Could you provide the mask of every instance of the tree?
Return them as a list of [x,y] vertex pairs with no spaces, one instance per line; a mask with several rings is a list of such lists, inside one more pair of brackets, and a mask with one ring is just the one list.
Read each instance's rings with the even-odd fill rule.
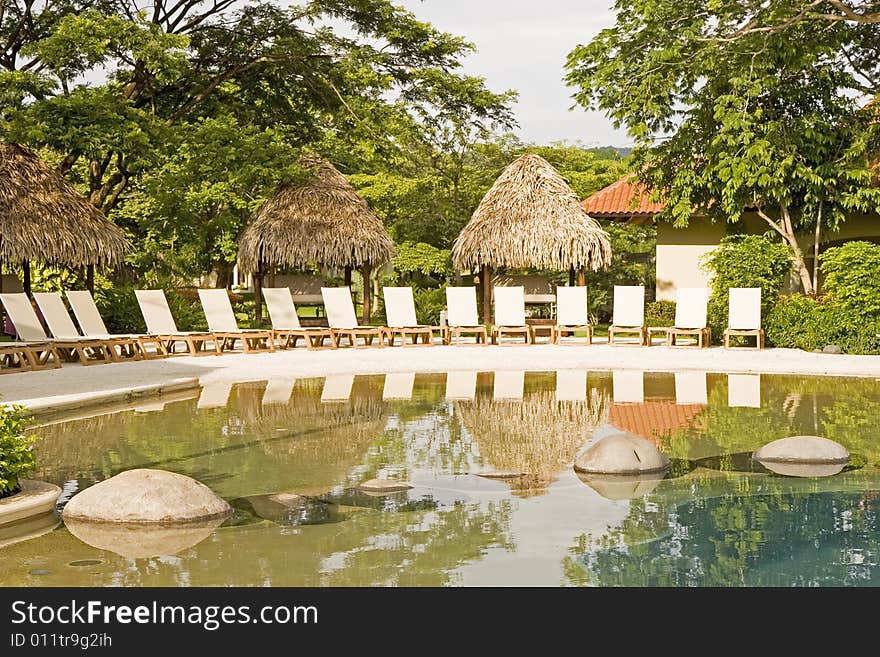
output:
[[[684,227],[694,214],[738,223],[747,209],[754,210],[791,248],[804,292],[816,293],[816,270],[809,270],[799,238],[806,232],[812,235],[815,256],[823,230],[835,230],[848,211],[869,211],[880,206],[880,191],[872,180],[873,155],[878,152],[877,106],[861,110],[852,96],[871,88],[878,61],[869,57],[880,44],[876,31],[866,34],[862,25],[814,17],[787,23],[796,2],[770,3],[734,0],[704,1],[641,0],[617,3],[617,24],[569,54],[567,79],[575,88],[578,103],[605,111],[637,140],[633,161],[641,179],[667,204],[660,216]],[[742,25],[752,25],[746,33],[736,32]],[[759,31],[761,25],[775,29]]]

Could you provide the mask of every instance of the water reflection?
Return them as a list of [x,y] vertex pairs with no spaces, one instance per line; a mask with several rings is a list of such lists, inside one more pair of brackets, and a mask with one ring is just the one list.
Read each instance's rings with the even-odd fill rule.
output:
[[[241,518],[209,531],[195,542],[139,552],[62,527],[34,539],[1,548],[0,585],[133,584],[276,585],[573,584],[720,584],[786,582],[777,559],[800,558],[812,531],[830,560],[842,564],[860,550],[873,583],[878,539],[875,490],[880,489],[880,385],[872,380],[671,372],[559,370],[358,375],[209,384],[204,389],[38,427],[38,478],[60,483],[75,481],[79,490],[133,466],[167,469],[197,478],[237,505]],[[627,430],[650,439],[674,461],[689,465],[666,479],[578,478],[570,466],[595,437]],[[781,477],[760,467],[742,468],[737,458],[778,437],[802,434],[827,436],[860,456],[859,466],[825,478]],[[395,496],[369,497],[355,492],[356,484],[375,477],[411,481],[416,488]],[[845,568],[826,568],[810,558],[788,583],[829,581],[850,576]],[[789,548],[774,543],[785,543],[786,508],[805,515],[807,524]],[[486,479],[477,475],[492,471],[517,473],[510,479]],[[74,570],[67,563],[97,559],[102,563]],[[305,506],[277,502],[301,498],[316,502]],[[36,579],[29,571],[51,571]]]

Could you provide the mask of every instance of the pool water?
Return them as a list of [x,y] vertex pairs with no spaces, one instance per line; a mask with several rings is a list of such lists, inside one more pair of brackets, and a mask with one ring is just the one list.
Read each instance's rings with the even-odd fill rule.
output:
[[[165,530],[151,535],[101,534],[68,530],[56,515],[33,521],[26,540],[0,532],[0,586],[386,586],[508,585],[621,586],[880,586],[880,381],[867,379],[673,372],[569,372],[465,372],[343,376],[211,384],[191,392],[73,417],[52,419],[34,429],[39,470],[34,476],[64,487],[59,509],[77,491],[136,466],[169,470],[197,478],[231,503],[235,514],[219,526]],[[595,440],[621,430],[641,435],[655,442],[674,462],[665,478],[633,481],[580,477],[571,468],[575,458]],[[801,434],[821,435],[844,444],[853,456],[848,467],[830,477],[786,477],[768,471],[750,459],[751,451],[776,438]],[[382,496],[358,492],[357,485],[373,477],[410,481],[412,489]]]

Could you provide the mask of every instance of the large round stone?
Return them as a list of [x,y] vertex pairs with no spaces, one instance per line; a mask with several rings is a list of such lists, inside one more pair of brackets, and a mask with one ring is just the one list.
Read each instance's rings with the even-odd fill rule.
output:
[[586,450],[575,462],[574,467],[576,471],[584,473],[615,474],[640,474],[662,472],[670,466],[670,460],[658,450],[655,445],[643,437],[625,433],[620,433],[604,437]]
[[210,520],[170,525],[140,523],[136,524],[97,522],[64,518],[66,528],[77,538],[87,544],[98,549],[110,551],[127,558],[148,558],[174,555],[197,544],[209,537],[218,526],[224,522],[223,517]]
[[580,480],[595,490],[598,494],[607,499],[614,500],[633,499],[642,497],[653,491],[664,478],[664,472],[659,472],[642,475],[616,475],[579,473],[578,476]]
[[62,514],[65,521],[70,520],[135,524],[144,523],[156,523],[173,524],[205,521],[226,517],[233,511],[228,504],[205,485],[187,476],[165,471],[148,469],[134,469],[119,474],[92,486],[77,494],[67,503]]
[[800,463],[819,464],[846,464],[850,458],[848,450],[837,442],[817,436],[791,436],[773,441],[756,450],[753,454],[754,459],[763,462]]

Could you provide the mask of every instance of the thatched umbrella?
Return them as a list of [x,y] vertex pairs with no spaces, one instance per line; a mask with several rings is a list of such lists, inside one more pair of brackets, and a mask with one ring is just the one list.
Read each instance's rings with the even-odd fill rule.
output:
[[30,276],[29,263],[33,260],[73,267],[100,265],[113,265],[119,263],[128,244],[123,231],[109,220],[58,173],[36,155],[17,144],[0,144],[0,262],[17,262],[23,264],[25,292],[30,292]]
[[452,250],[452,259],[457,268],[467,270],[481,268],[484,322],[490,322],[491,296],[491,267],[525,268],[531,267],[562,271],[606,269],[611,260],[610,238],[581,206],[580,200],[563,177],[558,174],[549,162],[537,155],[526,153],[508,165],[482,199],[469,222],[457,237]]
[[300,159],[300,165],[311,174],[304,183],[283,185],[255,212],[240,238],[238,262],[242,271],[255,274],[257,293],[257,319],[262,314],[259,290],[265,268],[277,265],[295,267],[322,265],[344,268],[346,273],[346,285],[350,285],[351,268],[360,268],[364,279],[364,323],[369,322],[370,304],[370,274],[373,268],[389,262],[395,254],[394,245],[381,220],[369,207],[347,180],[331,163],[316,155],[307,155]]

